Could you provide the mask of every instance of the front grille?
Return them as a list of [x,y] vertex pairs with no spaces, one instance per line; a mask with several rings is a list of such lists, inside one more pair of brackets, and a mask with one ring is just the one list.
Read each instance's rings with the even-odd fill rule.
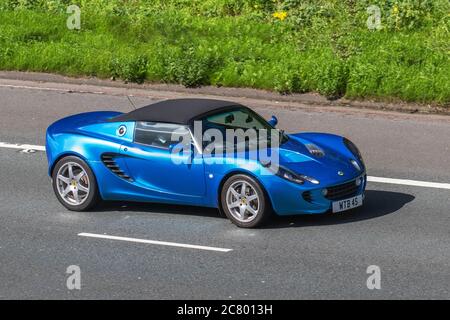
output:
[[133,181],[133,179],[124,172],[119,166],[114,159],[116,155],[114,154],[110,154],[106,153],[101,156],[102,163],[103,162],[104,163],[106,167],[116,175],[123,179],[124,179],[128,181]]
[[328,192],[326,196],[325,197],[330,200],[338,200],[342,199],[349,198],[356,195],[358,191],[359,187],[359,186],[356,185],[356,180],[343,184],[327,188]]

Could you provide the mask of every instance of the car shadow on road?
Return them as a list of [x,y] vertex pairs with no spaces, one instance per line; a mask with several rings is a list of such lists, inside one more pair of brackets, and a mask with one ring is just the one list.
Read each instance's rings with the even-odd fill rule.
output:
[[117,211],[122,212],[147,213],[179,214],[188,215],[202,216],[209,217],[220,217],[220,214],[218,210],[214,208],[199,207],[193,206],[177,205],[154,203],[131,202],[119,201],[104,201],[92,211],[97,212],[108,212]]
[[[373,190],[367,190],[363,207],[346,212],[335,214],[329,213],[325,214],[309,215],[286,216],[284,217],[274,216],[263,228],[267,229],[286,228],[310,226],[342,224],[372,219],[397,212],[401,208],[408,203],[413,201],[415,197],[409,194],[396,192]],[[115,201],[113,202],[104,202],[93,211],[100,212],[110,212],[112,211],[141,213],[145,214],[152,213],[192,215],[216,218],[222,218],[217,209],[200,207],[151,203],[142,203]]]
[[395,213],[408,203],[413,201],[415,198],[413,195],[397,192],[374,190],[367,190],[365,194],[364,206],[350,211],[339,213],[330,213],[314,215],[303,215],[280,217],[276,217],[268,224],[264,228],[268,229],[277,228],[286,228],[312,226],[329,225],[341,224],[355,222],[372,219]]

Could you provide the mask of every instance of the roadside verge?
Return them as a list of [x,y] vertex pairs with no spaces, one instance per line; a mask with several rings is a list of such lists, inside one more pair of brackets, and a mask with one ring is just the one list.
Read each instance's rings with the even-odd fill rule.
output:
[[[123,89],[127,89],[127,94],[139,96],[150,96],[163,99],[169,96],[173,97],[200,96],[214,98],[226,97],[233,100],[247,99],[264,102],[272,102],[272,105],[280,103],[288,107],[306,107],[310,108],[319,107],[339,107],[409,113],[450,115],[450,106],[439,106],[423,104],[398,102],[394,103],[365,100],[361,101],[350,100],[343,98],[330,100],[320,95],[312,93],[301,94],[283,95],[274,92],[245,88],[231,88],[207,86],[198,88],[186,88],[180,85],[162,84],[138,84],[94,78],[74,78],[55,74],[9,71],[0,71],[0,84],[7,86],[27,87],[27,85],[44,89],[50,86],[55,90],[61,90],[71,92],[85,92],[123,95]],[[76,85],[72,90],[71,85]]]

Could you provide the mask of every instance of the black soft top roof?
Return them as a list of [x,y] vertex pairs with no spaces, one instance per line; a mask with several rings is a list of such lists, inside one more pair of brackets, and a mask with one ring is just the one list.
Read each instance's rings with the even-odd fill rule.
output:
[[227,101],[204,99],[174,99],[159,102],[137,109],[110,119],[109,122],[143,121],[150,122],[161,122],[181,124],[188,124],[193,120],[209,113],[235,108],[236,106],[241,107],[238,103]]

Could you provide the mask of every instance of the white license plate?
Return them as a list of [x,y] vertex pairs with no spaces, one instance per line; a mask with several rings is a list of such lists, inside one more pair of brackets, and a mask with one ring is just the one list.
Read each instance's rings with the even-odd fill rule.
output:
[[332,203],[332,209],[333,213],[336,213],[349,210],[363,205],[363,197],[362,195],[358,195],[358,196],[351,198],[338,201]]

